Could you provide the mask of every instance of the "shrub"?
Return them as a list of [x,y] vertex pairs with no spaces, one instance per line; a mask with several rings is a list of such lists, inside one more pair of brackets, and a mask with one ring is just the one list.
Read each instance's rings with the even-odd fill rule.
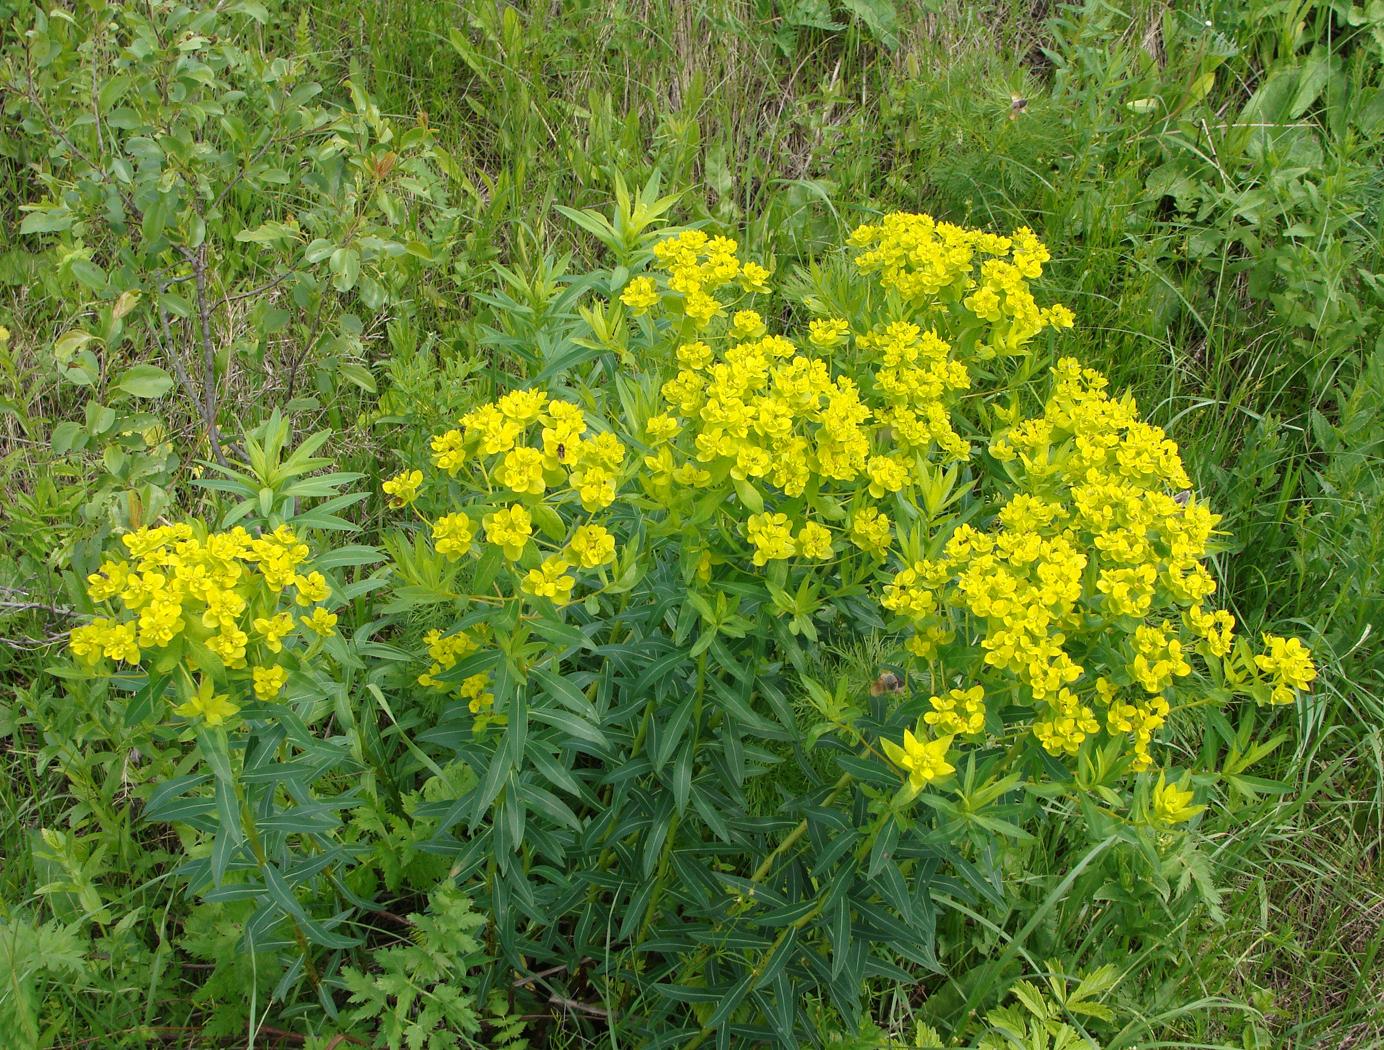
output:
[[[1077,872],[1109,849],[1159,883],[1214,769],[1175,769],[1156,747],[1176,716],[1190,726],[1239,698],[1286,704],[1316,676],[1298,640],[1238,636],[1206,566],[1218,519],[1193,493],[1173,442],[1077,360],[1048,357],[1073,315],[1031,294],[1049,253],[1026,228],[1005,237],[897,213],[852,234],[853,259],[808,274],[807,318],[776,304],[771,273],[723,236],[656,230],[651,189],[610,220],[574,212],[621,264],[586,280],[611,296],[584,308],[579,354],[468,412],[381,489],[406,520],[387,540],[393,596],[376,605],[369,548],[305,543],[351,495],[305,511],[301,497],[330,497],[349,477],[312,478],[311,446],[280,466],[286,434],[250,443],[253,465],[219,483],[242,498],[217,530],[190,522],[134,531],[88,581],[105,614],[73,634],[74,674],[165,740],[196,740],[182,774],[149,795],[148,815],[189,825],[186,877],[205,896],[256,901],[247,939],[288,950],[329,1006],[335,970],[374,894],[413,885],[439,857],[488,916],[487,944],[548,1000],[663,1046],[768,1038],[790,1047],[812,1038],[804,1003],[826,998],[855,1030],[867,979],[910,982],[946,961],[940,923],[1004,904],[1010,849],[1041,800],[1078,816],[1094,845]],[[880,655],[868,674],[837,654],[855,649]],[[427,659],[410,668],[400,647],[421,634]]]

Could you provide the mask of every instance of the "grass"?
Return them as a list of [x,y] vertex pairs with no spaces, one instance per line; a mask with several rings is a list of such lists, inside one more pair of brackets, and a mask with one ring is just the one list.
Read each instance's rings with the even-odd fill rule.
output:
[[[287,7],[268,43],[309,55],[329,86],[352,78],[405,124],[422,112],[476,188],[452,296],[417,306],[369,336],[384,399],[426,395],[433,349],[399,351],[431,331],[473,350],[497,262],[531,273],[545,254],[569,250],[588,260],[594,247],[554,209],[607,203],[615,171],[639,181],[656,167],[682,196],[683,214],[736,230],[787,275],[869,213],[898,207],[999,229],[1031,224],[1056,253],[1045,286],[1081,318],[1072,351],[1128,389],[1179,444],[1200,492],[1225,517],[1217,577],[1238,620],[1250,627],[1290,624],[1307,635],[1325,668],[1319,689],[1297,718],[1278,716],[1289,738],[1251,771],[1287,791],[1228,802],[1202,826],[1229,880],[1219,904],[1160,934],[1179,947],[1179,962],[1122,993],[1138,1046],[1365,1047],[1384,1045],[1384,666],[1379,650],[1384,529],[1380,497],[1384,426],[1384,343],[1378,274],[1384,270],[1384,101],[1379,44],[1321,3],[1082,4],[925,2],[660,4],[614,0],[506,6],[428,0],[363,5],[325,0]],[[56,421],[76,413],[41,354],[61,320],[57,293],[29,280],[36,264],[6,218],[0,229],[0,322],[25,335],[7,357],[6,471],[20,497],[5,512],[8,574],[57,605],[48,537],[73,511],[65,494],[39,482],[46,463],[41,431],[13,420]],[[13,686],[0,705],[2,899],[27,901],[37,881],[33,831],[72,822],[74,801],[41,756],[54,742],[20,717],[43,688],[34,651],[0,649],[0,672]],[[41,639],[51,619],[19,609],[0,615],[0,634]],[[1062,900],[1052,944],[1082,945],[1080,901]],[[29,172],[0,158],[10,201],[36,195]],[[1035,857],[1034,892],[1047,892],[1062,860]],[[450,391],[465,390],[469,369],[451,362]],[[833,29],[807,24],[810,10],[828,11]],[[1314,94],[1309,86],[1322,62],[1332,71]]]

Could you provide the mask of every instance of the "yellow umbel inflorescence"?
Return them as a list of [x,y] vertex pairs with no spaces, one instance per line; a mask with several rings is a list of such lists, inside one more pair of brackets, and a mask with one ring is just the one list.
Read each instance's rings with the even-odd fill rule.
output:
[[[613,431],[574,405],[534,390],[515,391],[466,415],[459,428],[433,438],[434,464],[477,499],[433,523],[435,549],[453,559],[471,550],[473,518],[514,568],[509,597],[564,606],[576,597],[584,575],[612,564],[627,542],[631,508],[660,516],[665,532],[692,546],[698,580],[710,582],[718,571],[836,573],[860,558],[909,655],[927,664],[932,680],[971,682],[932,697],[923,721],[943,740],[983,736],[990,702],[1031,711],[1026,727],[1050,754],[1072,756],[1092,737],[1124,738],[1135,771],[1152,765],[1151,747],[1198,655],[1207,662],[1226,660],[1228,679],[1242,673],[1247,657],[1236,656],[1233,617],[1209,605],[1216,583],[1203,564],[1218,518],[1194,498],[1176,446],[1161,429],[1141,421],[1133,398],[1111,396],[1104,378],[1069,358],[1057,361],[1042,411],[1025,418],[1013,407],[977,413],[976,367],[997,356],[1023,354],[1040,331],[1071,328],[1074,316],[1062,305],[1038,306],[1029,288],[1050,255],[1029,229],[999,236],[899,213],[854,232],[855,270],[886,294],[873,310],[854,316],[814,316],[800,335],[771,331],[766,312],[737,297],[770,293],[767,270],[739,258],[735,241],[688,230],[654,244],[652,270],[627,282],[620,299],[660,334],[668,368],[649,415],[626,422],[644,449],[631,461]],[[998,474],[987,513],[967,513],[929,538],[931,556],[903,560],[897,520],[917,518],[940,471],[970,468],[979,445]],[[1309,685],[1315,672],[1301,643],[1277,639],[1247,667],[1278,701]],[[942,767],[920,757],[942,746],[913,739],[902,766],[920,784]],[[672,526],[683,518],[702,523],[688,532]]]
[[[122,535],[123,556],[109,557],[87,581],[88,597],[112,610],[73,630],[69,644],[74,657],[91,666],[107,660],[134,666],[174,649],[186,663],[203,668],[212,657],[225,672],[221,688],[265,700],[276,698],[287,682],[290,668],[280,662],[287,642],[304,626],[321,637],[333,634],[336,617],[322,605],[332,597],[326,576],[308,566],[309,549],[287,525],[255,537],[243,527],[209,533],[187,522],[139,529]],[[189,679],[178,713],[213,726],[229,721],[243,705],[214,690],[208,677],[194,694]]]
[[[1219,519],[1196,498],[1174,442],[1097,374],[1068,357],[1056,360],[1031,412],[1023,409],[1036,366],[1013,370],[1004,358],[1033,354],[1036,336],[1073,325],[1066,307],[1038,305],[1030,288],[1050,256],[1029,229],[1002,236],[896,213],[853,233],[852,296],[808,302],[803,326],[777,332],[768,268],[740,257],[736,241],[691,229],[652,244],[650,269],[627,280],[619,295],[644,346],[627,359],[646,373],[619,379],[619,396],[520,387],[474,408],[431,441],[431,475],[410,467],[383,484],[392,506],[424,513],[441,576],[482,579],[465,624],[425,636],[430,665],[417,681],[466,702],[480,727],[502,719],[479,658],[491,656],[490,609],[529,619],[572,616],[574,605],[598,615],[603,593],[627,595],[643,574],[666,567],[691,585],[760,603],[810,638],[823,604],[871,598],[884,610],[899,659],[936,693],[902,743],[884,739],[882,748],[916,790],[950,773],[953,745],[1017,736],[1065,758],[1116,740],[1126,770],[1150,769],[1155,740],[1176,707],[1200,705],[1215,688],[1282,704],[1310,686],[1317,673],[1302,642],[1266,635],[1258,655],[1212,599],[1217,584],[1205,564]],[[278,657],[302,627],[312,636],[334,633],[327,578],[307,566],[308,548],[287,527],[256,537],[241,529],[210,535],[181,524],[137,531],[89,583],[92,600],[121,606],[73,632],[72,651],[82,660],[140,664],[146,651],[189,640],[224,663],[230,684],[265,701],[281,695],[289,681]],[[235,716],[239,694],[220,683],[180,707],[210,724]],[[1168,787],[1160,812],[1170,821],[1186,802]]]

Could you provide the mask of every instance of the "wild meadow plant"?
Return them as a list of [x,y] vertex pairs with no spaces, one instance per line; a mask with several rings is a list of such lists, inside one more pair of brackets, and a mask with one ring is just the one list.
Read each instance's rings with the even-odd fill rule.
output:
[[[334,513],[366,495],[338,492],[358,475],[318,475],[317,441],[291,455],[278,418],[246,442],[249,459],[209,483],[240,499],[222,522],[180,521],[125,532],[86,582],[98,616],[72,633],[69,685],[165,745],[188,744],[173,776],[148,788],[146,815],[178,825],[187,885],[208,900],[248,902],[247,946],[287,955],[281,992],[304,980],[333,1015],[345,965],[384,893],[460,885],[484,916],[484,948],[505,962],[474,978],[497,1018],[536,987],[592,1025],[612,1025],[648,1047],[812,1039],[812,1003],[829,1002],[848,1031],[859,1026],[867,982],[914,984],[946,969],[954,924],[1005,902],[1016,850],[1037,807],[1062,805],[1091,839],[1085,860],[1153,894],[1188,854],[1183,828],[1203,811],[1217,768],[1160,746],[1172,718],[1193,725],[1234,703],[1289,704],[1317,675],[1307,648],[1295,638],[1245,636],[1214,596],[1218,517],[1196,495],[1173,442],[1095,372],[1060,351],[1073,311],[1033,297],[1049,251],[1028,228],[1003,236],[898,212],[856,229],[801,311],[784,307],[770,267],[703,229],[657,230],[662,203],[647,192],[615,218],[573,213],[620,263],[587,281],[606,295],[582,309],[582,360],[512,385],[432,438],[429,462],[409,463],[381,487],[398,520],[379,550],[334,541],[356,527]],[[825,655],[863,644],[880,658],[873,687]],[[405,743],[406,767],[383,763],[383,734]],[[484,1023],[474,1011],[456,1014],[458,1030],[476,1034]],[[355,1003],[374,993],[350,970]],[[961,1017],[985,998],[972,988]]]

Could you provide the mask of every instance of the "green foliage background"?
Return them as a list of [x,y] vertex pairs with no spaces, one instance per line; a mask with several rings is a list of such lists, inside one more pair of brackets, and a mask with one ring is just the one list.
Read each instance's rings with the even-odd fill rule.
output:
[[[0,968],[9,970],[0,1010],[10,1029],[59,1046],[96,1034],[110,1046],[245,1036],[247,990],[270,1002],[275,987],[250,958],[219,964],[235,943],[237,915],[190,909],[165,888],[162,845],[124,807],[121,767],[142,758],[70,705],[44,667],[70,620],[60,569],[129,515],[196,509],[207,399],[199,379],[172,376],[169,347],[199,363],[210,341],[215,413],[226,436],[282,407],[300,436],[327,427],[334,469],[378,477],[420,458],[423,437],[492,390],[489,371],[532,334],[560,294],[560,275],[600,265],[596,245],[558,208],[609,208],[616,173],[639,185],[657,169],[685,219],[709,219],[787,275],[876,212],[901,208],[1000,231],[1028,223],[1055,252],[1044,286],[1079,314],[1069,350],[1137,394],[1147,416],[1168,429],[1233,543],[1217,564],[1222,592],[1242,624],[1303,635],[1325,671],[1286,742],[1250,767],[1247,744],[1233,753],[1247,772],[1201,825],[1223,883],[1156,936],[1173,949],[1151,973],[1117,991],[1127,1041],[1243,1046],[1371,1046],[1384,1039],[1384,870],[1381,614],[1384,315],[1384,8],[1374,2],[1279,0],[1122,5],[798,0],[736,3],[281,3],[242,19],[245,51],[289,59],[324,92],[306,100],[349,144],[396,136],[398,207],[372,230],[378,254],[265,269],[280,222],[328,239],[352,223],[336,206],[368,172],[365,147],[288,171],[232,193],[205,233],[218,308],[202,328],[194,311],[168,335],[150,301],[117,318],[122,268],[161,265],[158,258],[129,259],[101,223],[48,228],[21,204],[63,205],[61,136],[34,116],[24,40],[34,7],[0,1],[0,326],[0,445],[4,475],[0,695]],[[1022,959],[1030,972],[1072,973],[1096,958],[1086,901],[1073,899],[1061,831],[1048,829],[1050,849],[1029,851],[1009,912],[974,923],[967,986],[1014,977],[995,961]],[[446,982],[450,963],[405,945],[384,919],[377,961],[363,954],[351,988],[381,1016],[415,983]],[[887,992],[872,1007],[881,1031],[912,1041],[908,1003]],[[90,102],[79,67],[61,73],[71,104]],[[384,512],[374,499],[350,513],[369,532]],[[871,653],[849,654],[863,685],[874,673]],[[470,937],[466,908],[451,903],[455,932]],[[297,1031],[301,1018],[273,1016],[268,1027]],[[581,1043],[576,1023],[548,1037]]]

